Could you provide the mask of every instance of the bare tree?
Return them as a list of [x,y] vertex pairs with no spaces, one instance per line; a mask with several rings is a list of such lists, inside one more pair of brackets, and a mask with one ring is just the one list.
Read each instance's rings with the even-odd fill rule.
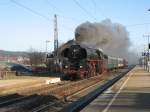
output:
[[44,64],[45,60],[45,54],[41,52],[39,52],[35,50],[32,48],[29,50],[28,56],[29,56],[30,65],[32,66],[36,66]]

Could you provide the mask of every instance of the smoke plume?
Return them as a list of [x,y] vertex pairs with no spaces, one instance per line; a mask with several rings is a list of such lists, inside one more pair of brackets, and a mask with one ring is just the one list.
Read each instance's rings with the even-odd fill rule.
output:
[[78,26],[75,31],[75,41],[78,43],[86,45],[92,47],[97,48],[101,48],[104,52],[105,53],[112,56],[120,57],[128,59],[130,61],[134,59],[135,62],[136,57],[133,52],[132,54],[129,50],[130,45],[131,47],[131,43],[129,38],[129,34],[125,27],[122,25],[118,23],[113,23],[108,19],[105,20],[99,23],[94,23],[86,22]]

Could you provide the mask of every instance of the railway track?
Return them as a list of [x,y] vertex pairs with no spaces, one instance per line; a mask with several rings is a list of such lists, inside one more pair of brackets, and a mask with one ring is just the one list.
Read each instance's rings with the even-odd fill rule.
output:
[[[84,96],[86,92],[88,93],[95,90],[95,88],[100,87],[98,86],[102,85],[102,82],[98,82],[96,83],[91,85],[87,87],[82,89],[79,91],[67,96],[66,98],[67,104],[65,101],[65,105],[64,103],[63,105],[61,101],[53,102],[54,103],[50,102],[47,104],[41,105],[41,106],[36,108],[31,111],[32,112],[56,112],[61,111],[61,109],[73,102],[78,100],[80,98]],[[108,80],[110,80],[109,78]],[[62,112],[64,112],[63,110]]]
[[[50,102],[46,104],[40,106],[33,109],[31,112],[44,112],[45,111],[56,112],[60,110],[65,106],[67,105],[67,104],[63,102],[63,103],[61,102],[65,99],[62,99],[56,102]],[[66,96],[65,102],[70,102],[68,103],[72,102],[72,99],[74,99],[74,96],[83,92],[89,89],[90,89],[95,86],[100,85],[97,83],[93,84],[95,85],[91,85],[79,91],[74,93],[71,95]],[[79,99],[79,96],[78,97]]]
[[38,112],[49,111],[53,111],[55,112],[60,110],[64,107],[70,103],[69,101],[74,95],[86,90],[92,87],[100,82],[100,80],[103,80],[105,75],[100,75],[102,76],[96,76],[91,78],[78,81],[70,82],[65,82],[53,85],[46,86],[42,88],[36,89],[29,92],[22,92],[24,95],[25,93],[28,95],[19,96],[15,94],[11,96],[11,95],[7,97],[7,96],[0,97],[0,111],[3,112]]
[[110,87],[123,77],[136,66],[130,66],[125,72],[121,73],[120,74],[109,81],[100,86],[93,91],[84,96],[80,98],[76,101],[70,104],[65,107],[60,111],[58,112],[77,112],[81,110],[92,101],[98,96],[101,94]]
[[14,94],[12,94],[0,97],[0,107],[6,106],[14,103],[19,101],[23,101],[22,100],[30,98],[31,96],[38,93],[42,94],[42,91],[44,94],[45,90],[47,91],[49,89],[53,89],[58,87],[58,85],[61,86],[68,83],[69,82],[61,82],[63,83],[59,83],[51,85],[44,85],[41,87],[33,88],[26,91],[19,91],[18,93]]
[[[39,89],[38,90],[36,89],[36,90],[32,90],[32,93],[33,95],[28,95],[31,94],[31,91],[29,93],[28,92],[26,96],[21,96],[22,95],[14,94],[14,95],[8,95],[8,96],[4,96],[0,98],[0,99],[4,99],[0,101],[0,106],[1,108],[4,108],[1,110],[0,111],[11,111],[12,112],[13,110],[16,111],[18,108],[16,109],[16,106],[14,106],[14,103],[15,105],[19,105],[19,106],[17,106],[18,107],[20,108],[21,107],[21,108],[24,108],[27,107],[30,108],[30,109],[33,107],[35,107],[34,105],[31,105],[31,108],[29,106],[30,106],[30,104],[36,104],[33,102],[34,100],[33,99],[35,99],[35,97],[37,97],[37,99],[41,99],[41,100],[37,101],[40,102],[43,101],[44,99],[42,99],[42,97],[41,98],[39,98],[37,96],[42,96],[42,95],[45,96],[45,95],[49,95],[50,94],[51,96],[56,96],[59,97],[59,99],[60,101],[54,101],[54,102],[59,102],[59,105],[60,103],[63,103],[63,99],[64,99],[64,97],[70,96],[68,96],[74,94],[75,92],[80,91],[82,89],[86,88],[87,86],[91,85],[101,80],[99,80],[101,77],[98,76],[98,77],[92,77],[93,78],[85,79],[85,80],[81,80],[81,81],[75,81],[75,82],[66,82],[66,83],[61,83],[61,84],[59,83],[59,84],[52,85],[47,87],[43,87],[42,89],[41,88]],[[50,103],[50,105],[53,105],[57,103],[53,103],[53,102],[44,102],[44,105],[48,103],[49,104]],[[26,100],[28,100],[28,103],[26,104],[21,102],[26,102]],[[10,108],[4,109],[5,107],[13,107],[11,109]],[[36,109],[31,109],[35,111]],[[34,93],[37,93],[37,96]],[[83,86],[83,85],[85,85]],[[82,85],[82,86],[81,85]],[[72,89],[71,89],[72,88]],[[24,93],[23,93],[24,94]],[[60,99],[61,99],[61,100]],[[29,101],[30,100],[30,101]]]

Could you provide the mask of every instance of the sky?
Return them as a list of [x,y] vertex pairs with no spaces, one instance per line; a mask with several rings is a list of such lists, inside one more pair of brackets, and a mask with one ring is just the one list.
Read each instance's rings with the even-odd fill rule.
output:
[[144,48],[144,44],[147,45],[147,38],[142,36],[145,35],[150,34],[150,12],[147,10],[150,8],[149,3],[150,5],[150,0],[0,0],[0,50],[19,51],[28,51],[31,47],[39,51],[46,51],[46,40],[51,41],[47,43],[48,51],[53,51],[54,31],[53,32],[54,27],[54,14],[58,15],[57,16],[58,22],[58,33],[59,43],[64,43],[69,40],[74,38],[74,32],[76,27],[82,23],[87,21],[92,22],[100,22],[105,19],[110,19],[114,23],[119,23],[125,26],[129,33],[129,37],[131,42],[131,46],[130,49],[136,52],[140,53]]

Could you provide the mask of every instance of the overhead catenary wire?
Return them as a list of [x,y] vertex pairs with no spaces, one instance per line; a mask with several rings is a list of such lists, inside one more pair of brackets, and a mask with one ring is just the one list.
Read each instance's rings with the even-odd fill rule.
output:
[[46,0],[49,5],[54,9],[55,9],[59,12],[62,13],[62,11],[57,7],[53,4],[52,4],[50,0]]
[[[58,12],[55,14],[61,19],[74,21],[73,22],[80,24],[79,23],[82,21],[78,19],[70,16],[63,15],[63,11],[50,1],[51,0],[46,0],[44,1],[48,1],[47,2],[51,7],[52,8],[56,9]],[[73,28],[67,27],[67,28],[71,30],[73,30]],[[62,25],[66,27],[66,25],[65,26],[64,24]]]
[[[91,0],[92,3],[94,8],[94,14],[97,15],[97,13],[96,6],[97,8],[95,1],[96,0]],[[96,18],[95,16],[96,20],[98,19]]]
[[57,16],[61,17],[62,18],[70,20],[74,22],[78,22],[77,23],[81,21],[82,20],[80,20],[76,18],[64,15],[63,16],[63,12],[64,11],[60,10],[61,9],[56,6],[57,5],[52,4],[50,0],[46,0],[47,2],[52,8],[57,10],[57,13],[56,11]]
[[28,7],[27,7],[24,5],[14,0],[10,0],[11,2],[29,11],[35,14],[36,15],[37,15],[49,21],[51,19],[49,17],[42,14]]
[[97,11],[96,13],[97,9],[100,13],[102,17],[107,18],[108,18],[103,12],[100,7],[101,6],[97,7],[97,4],[95,0],[91,0],[91,1],[95,7],[95,13],[97,16]]
[[[36,15],[37,15],[49,21],[49,20],[53,20],[49,18],[49,17],[42,14],[24,5],[14,0],[10,0],[11,2],[29,11],[35,14]],[[145,25],[150,24],[150,23],[141,23],[137,24],[125,25],[127,27],[133,27]],[[76,20],[74,18],[65,16],[58,14],[58,16],[65,18],[70,18],[70,20]],[[82,7],[81,6],[76,0],[74,0],[78,5],[79,6],[84,9],[88,14],[88,12]],[[53,7],[57,8],[57,7],[53,5]],[[67,29],[71,29],[71,30],[73,29],[69,28]],[[95,2],[93,2],[93,3],[94,3]],[[65,27],[66,27],[66,26],[65,25]],[[93,0],[92,0],[92,1],[93,1]]]
[[81,8],[79,9],[82,9],[89,17],[94,19],[95,20],[97,19],[88,11],[81,5],[80,4],[77,0],[73,0],[75,4],[79,7]]
[[75,18],[66,16],[65,15],[57,14],[57,16],[58,16],[65,19],[70,20],[77,23],[81,22],[82,21]]
[[[36,15],[41,17],[48,21],[53,21],[53,19],[49,18],[49,17],[42,14],[34,10],[33,9],[26,6],[14,0],[10,0],[10,1],[18,6],[23,8],[31,12]],[[72,28],[68,27],[64,25],[62,26],[66,28],[67,28],[67,29],[72,31]]]

